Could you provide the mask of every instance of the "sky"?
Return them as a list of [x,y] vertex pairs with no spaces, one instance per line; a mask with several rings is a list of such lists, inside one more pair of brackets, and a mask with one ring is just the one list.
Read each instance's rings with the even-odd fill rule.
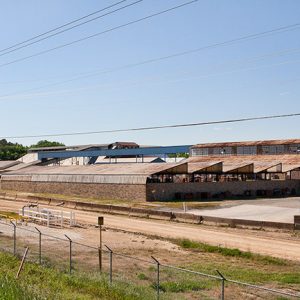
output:
[[[200,50],[189,54],[143,64],[139,63],[163,57],[294,24],[300,23],[300,1],[296,0],[225,0],[200,0],[172,11],[95,37],[45,54],[11,63],[17,60],[144,17],[189,1],[185,0],[144,0],[129,7],[30,46],[8,54],[1,50],[117,2],[112,0],[51,0],[46,1],[30,0],[13,0],[0,2],[0,25],[1,29],[0,58],[0,137],[108,130],[232,119],[268,115],[300,113],[300,26],[293,29],[238,42]],[[117,141],[132,141],[147,145],[179,145],[212,142],[291,138],[300,138],[300,117],[248,122],[242,123],[133,132],[53,137],[47,139],[63,142],[68,145],[106,143]],[[30,145],[42,138],[10,139],[10,141]],[[136,1],[128,0],[120,4],[116,8]]]

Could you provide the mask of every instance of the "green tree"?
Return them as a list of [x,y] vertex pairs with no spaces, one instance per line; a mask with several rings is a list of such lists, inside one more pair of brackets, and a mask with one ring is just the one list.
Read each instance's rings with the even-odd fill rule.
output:
[[189,158],[189,154],[187,153],[179,153],[175,154],[169,154],[168,157],[171,158],[176,158],[174,157],[179,158]]
[[49,147],[62,146],[66,146],[62,143],[54,141],[42,140],[40,141],[36,144],[30,146],[30,148],[36,148]]
[[0,160],[15,160],[21,157],[27,153],[27,147],[20,144],[16,143],[7,142],[7,140],[3,139],[1,140],[0,141]]

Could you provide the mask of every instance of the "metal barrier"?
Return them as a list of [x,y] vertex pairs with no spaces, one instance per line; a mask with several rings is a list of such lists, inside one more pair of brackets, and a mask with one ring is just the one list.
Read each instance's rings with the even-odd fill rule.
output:
[[[289,297],[286,299],[300,299],[300,292],[290,292],[266,287],[230,279],[224,276],[220,271],[216,270],[218,275],[214,275],[161,263],[158,258],[151,256],[151,259],[144,259],[116,252],[106,245],[101,253],[104,260],[100,262],[99,248],[74,241],[71,237],[67,235],[63,238],[46,234],[36,227],[27,228],[12,222],[6,222],[0,219],[0,250],[12,253],[17,256],[21,255],[25,246],[30,248],[28,260],[44,265],[50,265],[58,268],[71,274],[78,272],[97,273],[102,273],[107,275],[110,285],[115,281],[131,282],[137,284],[144,280],[151,284],[153,299],[162,299],[167,292],[166,283],[178,283],[182,279],[186,280],[192,275],[198,285],[194,288],[199,290],[198,296],[201,300],[203,292],[200,287],[208,285],[215,287],[216,293],[211,297],[224,300],[227,299],[226,287],[230,284],[246,289],[250,290],[249,294],[253,294],[255,290],[259,292],[259,297],[267,299],[278,299],[271,296],[280,296]],[[138,279],[134,278],[128,270],[131,266],[137,275]],[[239,299],[233,298],[228,294],[229,299]],[[118,271],[114,270],[118,267]],[[243,291],[243,295],[247,292]]]
[[64,223],[66,223],[71,226],[75,226],[76,224],[75,217],[75,213],[71,211],[70,212],[61,210],[56,210],[45,208],[41,208],[38,206],[34,208],[24,207],[19,210],[19,215],[26,218],[46,223],[48,227],[51,225],[60,225],[62,228]]

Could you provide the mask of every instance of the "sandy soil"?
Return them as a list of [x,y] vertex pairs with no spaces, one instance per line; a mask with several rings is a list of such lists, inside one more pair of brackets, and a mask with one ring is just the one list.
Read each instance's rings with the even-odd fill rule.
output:
[[[300,254],[299,250],[300,242],[299,236],[295,234],[284,232],[276,232],[254,231],[242,229],[236,229],[198,225],[193,225],[143,219],[139,219],[113,215],[103,215],[105,219],[105,227],[110,229],[103,234],[104,241],[113,247],[128,250],[129,252],[137,247],[141,254],[143,250],[155,249],[159,246],[165,248],[167,251],[172,250],[181,251],[171,243],[157,239],[146,239],[145,236],[156,236],[162,238],[186,238],[201,242],[233,248],[238,248],[242,250],[288,259],[300,261]],[[84,212],[75,210],[77,221],[85,226],[96,224],[98,214],[90,212]],[[98,241],[98,231],[94,228],[89,234],[86,230],[83,237],[78,235],[78,240],[93,245],[97,245]],[[23,203],[0,200],[0,210],[18,211],[21,207]],[[79,229],[72,229],[69,234],[80,232]],[[119,231],[127,232],[125,235]],[[123,245],[131,242],[125,247]]]

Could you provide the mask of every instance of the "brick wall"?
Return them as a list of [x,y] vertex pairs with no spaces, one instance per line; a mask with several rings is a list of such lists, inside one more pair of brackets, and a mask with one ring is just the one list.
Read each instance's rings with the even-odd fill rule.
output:
[[23,192],[42,193],[60,194],[91,197],[101,199],[111,199],[135,201],[163,201],[173,200],[175,197],[175,193],[190,193],[199,198],[196,194],[203,193],[208,193],[212,195],[223,192],[228,192],[232,195],[243,195],[246,190],[251,190],[254,196],[257,190],[267,190],[272,191],[275,189],[283,189],[287,188],[290,190],[295,189],[300,196],[300,180],[275,180],[273,181],[256,181],[234,182],[223,182],[191,183],[153,183],[145,185],[123,184],[104,184],[82,183],[69,183],[47,182],[13,181],[1,181],[1,188],[5,190],[11,190]]
[[8,190],[12,190],[22,192],[43,193],[60,194],[78,196],[83,196],[109,200],[110,199],[124,200],[135,201],[146,201],[146,185],[141,185],[113,184],[102,184],[80,183],[67,183],[45,182],[16,181],[1,181],[1,189]]
[[283,189],[287,188],[290,190],[295,189],[298,194],[300,194],[300,180],[275,180],[271,181],[250,181],[228,182],[185,183],[155,183],[147,184],[147,201],[154,201],[173,200],[175,197],[175,193],[190,193],[194,195],[194,197],[199,199],[199,195],[197,198],[197,193],[208,193],[212,195],[216,194],[229,192],[229,194],[234,195],[243,195],[246,190],[252,191],[252,195],[255,195],[257,190],[267,190],[272,191],[275,189]]

